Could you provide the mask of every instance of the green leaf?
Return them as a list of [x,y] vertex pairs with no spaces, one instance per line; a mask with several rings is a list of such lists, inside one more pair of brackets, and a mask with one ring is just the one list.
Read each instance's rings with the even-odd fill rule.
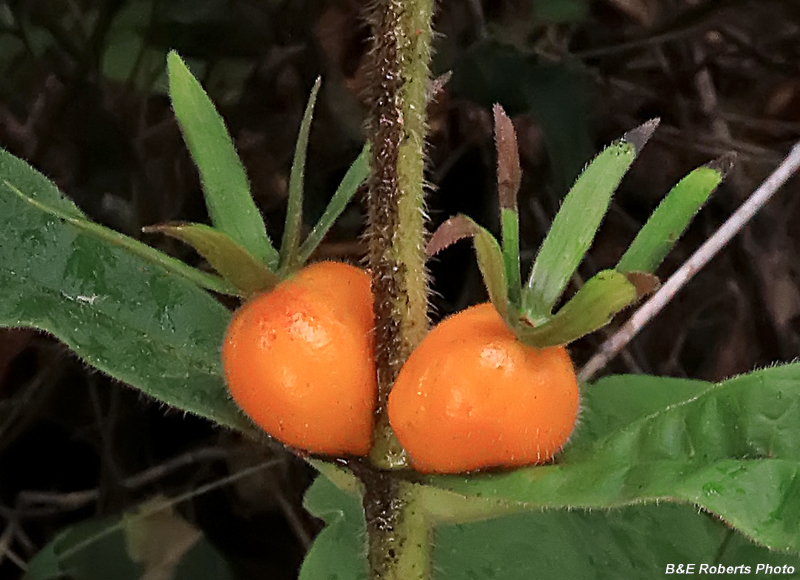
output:
[[614,375],[603,378],[591,385],[586,385],[581,394],[581,403],[583,408],[590,411],[582,413],[580,421],[570,441],[569,449],[570,453],[575,453],[580,449],[588,449],[601,438],[610,434],[615,430],[660,411],[670,406],[680,404],[693,399],[714,385],[705,381],[644,375]]
[[268,237],[263,219],[250,194],[250,187],[243,167],[223,121],[210,99],[176,52],[171,51],[167,59],[170,96],[175,114],[190,152],[199,170],[209,214],[215,227],[225,233],[272,269],[277,269],[278,254]]
[[144,227],[143,231],[149,233],[161,233],[178,239],[190,245],[209,262],[216,271],[246,296],[271,289],[280,282],[279,278],[264,264],[224,233],[220,231],[203,224],[183,223],[173,223]]
[[630,166],[657,126],[657,121],[651,121],[625,134],[621,140],[609,146],[596,157],[583,172],[567,195],[551,226],[550,230],[539,250],[526,288],[523,293],[523,311],[537,326],[548,319],[555,304],[589,248],[614,192]]
[[640,297],[653,291],[658,285],[658,279],[651,275],[642,273],[621,273],[614,270],[605,270],[597,274],[586,282],[579,290],[551,319],[540,326],[534,327],[519,325],[517,336],[525,343],[531,346],[542,347],[569,343],[606,325],[615,314],[638,301]]
[[285,275],[303,265],[297,259],[300,235],[303,219],[303,209],[304,175],[310,129],[315,105],[322,78],[318,77],[313,86],[304,113],[295,147],[294,157],[290,173],[289,193],[285,226],[280,251],[280,272]]
[[[253,429],[230,399],[223,380],[219,350],[231,314],[222,305],[167,264],[172,259],[142,244],[147,249],[168,259],[163,262],[145,259],[129,245],[110,242],[85,226],[88,222],[54,186],[24,162],[0,150],[0,245],[3,249],[3,259],[0,263],[0,286],[5,290],[0,305],[0,326],[30,327],[48,331],[65,343],[85,362],[169,405],[243,431]],[[45,204],[56,212],[38,209]]]
[[[459,493],[519,503],[529,509],[560,507],[608,508],[639,503],[665,501],[699,505],[720,517],[753,540],[774,550],[800,551],[800,363],[758,371],[729,380],[640,418],[631,412],[628,423],[621,422],[592,443],[585,439],[592,433],[576,433],[577,442],[568,446],[557,464],[523,469],[512,473],[468,477],[430,477],[430,483]],[[648,390],[637,387],[635,378],[630,378],[629,398],[649,398]],[[586,406],[582,415],[592,417],[594,408]],[[669,379],[662,388],[669,388]]]
[[58,197],[68,202],[58,201],[50,193],[45,190],[45,195],[38,195],[31,190],[23,191],[2,175],[9,175],[17,183],[24,186],[29,183],[37,187],[36,180],[25,180],[23,175],[30,172],[38,173],[23,161],[15,158],[0,148],[0,195],[12,193],[42,212],[69,223],[98,239],[127,249],[141,258],[163,267],[173,273],[201,287],[223,294],[236,294],[235,289],[222,279],[209,275],[136,240],[120,233],[90,221],[67,198],[63,198],[56,188],[55,193]]
[[323,476],[336,486],[337,488],[350,494],[360,496],[362,492],[362,484],[351,471],[327,461],[307,457],[305,460]]
[[459,240],[472,237],[479,266],[491,301],[503,318],[508,318],[508,305],[507,284],[502,251],[497,241],[490,232],[465,215],[458,215],[444,222],[431,237],[425,252],[431,256]]
[[519,222],[517,209],[501,208],[502,244],[502,254],[504,266],[504,272],[507,282],[507,293],[509,302],[513,305],[515,311],[519,312],[521,305],[521,280],[519,250]]
[[508,316],[508,296],[507,292],[508,284],[506,280],[502,251],[494,236],[487,230],[481,227],[473,238],[478,264],[488,292],[490,300],[500,314],[505,320]]
[[317,580],[322,578],[342,580],[367,579],[368,569],[365,553],[365,521],[360,496],[343,492],[325,477],[318,477],[306,493],[304,500],[305,509],[325,522],[326,526],[316,538],[308,552],[300,570],[299,580]]
[[208,275],[134,239],[83,218],[71,217],[57,210],[26,195],[8,181],[4,179],[3,184],[7,190],[12,192],[42,212],[53,216],[71,224],[100,240],[125,248],[144,259],[162,266],[172,272],[201,287],[224,294],[236,294],[235,290],[224,281],[213,276]]
[[512,122],[501,106],[496,104],[493,108],[495,129],[495,140],[497,155],[497,181],[502,233],[501,237],[508,298],[515,311],[519,311],[521,299],[521,280],[519,250],[519,216],[517,198],[521,182],[521,174],[517,138]]
[[724,178],[733,161],[732,156],[727,156],[691,172],[678,183],[658,206],[636,237],[617,265],[616,270],[623,272],[631,271],[654,272],[681,236],[695,215]]
[[696,564],[694,574],[699,575],[699,566],[705,564],[701,578],[739,578],[732,575],[709,573],[710,566],[749,566],[752,575],[758,565],[793,566],[800,570],[800,557],[775,553],[749,542],[740,535],[727,529],[724,524],[690,506],[662,504],[630,507],[608,511],[554,510],[510,516],[462,525],[442,525],[435,531],[435,580],[470,580],[489,578],[508,580],[599,579],[649,579],[679,577],[684,575],[665,575],[668,564]]
[[15,188],[15,192],[24,192],[24,196],[30,200],[51,209],[51,211],[67,218],[75,218],[88,220],[84,213],[68,198],[62,195],[55,184],[24,161],[14,156],[0,147],[0,187],[9,185]]
[[91,520],[71,526],[61,532],[31,560],[24,580],[45,580],[68,576],[75,580],[139,580],[143,578],[158,578],[178,580],[225,580],[232,577],[226,562],[205,538],[202,532],[184,520],[165,505],[162,500],[153,500],[127,513],[98,520]]
[[348,170],[319,220],[308,235],[298,251],[297,264],[305,264],[323,239],[335,221],[341,214],[369,174],[371,153],[369,144],[366,144],[357,158]]
[[[711,565],[751,566],[751,575],[758,564],[787,565],[800,569],[800,558],[768,551],[729,529],[720,521],[689,506],[662,503],[658,505],[633,506],[611,510],[538,510],[462,523],[448,523],[432,516],[437,523],[432,539],[433,580],[474,580],[480,578],[501,578],[511,580],[550,580],[554,578],[655,578],[663,577],[668,563],[704,563]],[[365,523],[360,497],[340,490],[323,478],[318,478],[307,493],[305,505],[311,513],[324,519],[327,526],[315,541],[301,570],[301,580],[332,578],[339,580],[366,580]]]

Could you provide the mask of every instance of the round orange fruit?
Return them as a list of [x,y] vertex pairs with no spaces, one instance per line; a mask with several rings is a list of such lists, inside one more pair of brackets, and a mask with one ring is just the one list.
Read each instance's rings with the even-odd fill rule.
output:
[[268,434],[292,447],[313,453],[333,455],[366,455],[370,449],[377,392],[373,332],[373,303],[369,275],[358,268],[338,262],[319,262],[304,268],[268,292],[251,299],[236,312],[228,328],[222,349],[222,360],[227,384],[234,400],[245,413]]
[[514,467],[547,462],[566,444],[576,424],[579,406],[579,389],[572,363],[564,347],[534,348],[519,342],[492,305],[487,303],[470,308],[446,319],[432,330],[412,353],[400,371],[389,397],[388,414],[393,430],[410,457],[412,466],[418,471],[426,473],[458,473],[493,467]]

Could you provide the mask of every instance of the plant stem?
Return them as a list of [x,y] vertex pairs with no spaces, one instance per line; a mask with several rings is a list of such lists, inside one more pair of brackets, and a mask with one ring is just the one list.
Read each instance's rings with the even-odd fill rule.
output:
[[373,33],[367,79],[369,108],[367,127],[372,154],[368,202],[369,227],[367,233],[375,315],[376,361],[378,384],[377,420],[369,466],[364,466],[359,476],[364,485],[364,504],[368,533],[370,577],[374,580],[424,580],[429,578],[429,525],[424,510],[415,505],[413,487],[398,480],[390,470],[406,466],[406,458],[389,425],[386,409],[390,389],[403,363],[427,332],[427,275],[425,269],[424,188],[425,142],[433,0],[376,0],[367,15]]
[[424,177],[427,94],[430,55],[432,0],[378,0],[369,15],[373,36],[368,77],[370,111],[367,126],[372,147],[372,172],[369,184],[369,227],[368,231],[369,259],[373,285],[376,325],[376,361],[378,376],[378,418],[371,459],[380,468],[391,468],[405,465],[405,458],[389,427],[386,411],[388,394],[402,364],[427,332],[427,280],[424,249]]
[[430,576],[430,553],[432,526],[427,512],[423,505],[423,498],[417,492],[419,486],[397,479],[391,471],[367,470],[358,474],[364,486],[363,502],[368,535],[369,563],[370,578],[384,580],[427,580]]

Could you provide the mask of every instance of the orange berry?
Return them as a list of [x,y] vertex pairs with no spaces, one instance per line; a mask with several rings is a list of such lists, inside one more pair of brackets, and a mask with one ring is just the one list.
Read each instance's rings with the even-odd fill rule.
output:
[[227,331],[222,350],[223,365],[228,387],[235,401],[246,414],[268,434],[290,446],[313,453],[336,455],[366,455],[370,449],[377,389],[373,347],[373,303],[369,276],[357,267],[335,262],[321,262],[306,267],[268,292],[251,299],[236,312]]
[[461,312],[445,320],[432,330],[412,353],[400,371],[389,397],[388,415],[396,436],[407,452],[415,469],[427,473],[458,473],[492,467],[515,467],[546,462],[564,446],[576,424],[579,405],[579,390],[572,363],[564,347],[532,348],[518,341],[491,304],[481,304]]

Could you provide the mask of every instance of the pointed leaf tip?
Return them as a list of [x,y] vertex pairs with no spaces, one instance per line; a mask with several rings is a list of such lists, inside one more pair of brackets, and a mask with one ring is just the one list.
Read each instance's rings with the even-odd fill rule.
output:
[[644,147],[660,123],[660,118],[654,118],[627,132],[622,139],[623,141],[631,144],[635,149],[637,155]]
[[654,292],[660,287],[660,281],[658,277],[648,272],[622,272],[627,279],[634,287],[638,298],[645,296]]
[[724,156],[719,159],[692,171],[673,187],[649,218],[616,266],[617,270],[623,272],[654,272],[684,232],[693,218],[724,177],[724,171],[730,167],[731,156]]
[[493,109],[495,132],[495,138],[497,157],[497,173],[498,191],[500,207],[513,209],[517,208],[517,196],[521,181],[521,173],[517,139],[516,133],[512,122],[500,104],[494,104]]
[[732,151],[727,153],[720,157],[706,164],[706,167],[719,172],[723,180],[733,167],[737,159],[737,153]]
[[369,175],[371,150],[368,142],[346,173],[321,216],[299,248],[297,260],[297,264],[305,264],[321,242],[334,223],[345,209],[362,184]]
[[265,224],[259,210],[250,194],[250,185],[245,171],[224,121],[206,92],[177,53],[171,50],[167,59],[170,98],[173,110],[185,142],[198,170],[209,216],[215,228],[226,233],[233,240],[244,247],[257,258],[271,265],[277,264],[278,255],[267,233]]
[[431,257],[458,241],[475,236],[479,230],[476,223],[464,215],[460,214],[447,220],[439,226],[432,236],[427,245],[426,250],[426,256]]
[[437,77],[429,81],[427,95],[429,101],[437,98],[444,90],[447,84],[450,80],[452,76],[452,70],[450,70]]
[[524,310],[535,320],[548,318],[571,277],[586,254],[609,206],[611,198],[639,152],[658,124],[658,120],[652,120],[631,131],[601,151],[585,168],[565,198],[551,225],[550,230],[540,246],[523,294]]
[[318,94],[321,84],[321,77],[317,77],[310,93],[304,112],[295,146],[293,161],[290,171],[289,190],[284,230],[280,250],[280,272],[285,273],[290,272],[303,264],[298,263],[298,253],[300,245],[300,236],[303,220],[303,202],[305,185],[305,168],[308,150],[309,136]]
[[491,233],[466,215],[460,214],[443,223],[434,233],[425,251],[429,257],[458,241],[467,238],[472,238],[479,267],[491,301],[502,317],[506,320],[508,313],[508,303],[507,280],[504,268],[503,255],[499,244]]

